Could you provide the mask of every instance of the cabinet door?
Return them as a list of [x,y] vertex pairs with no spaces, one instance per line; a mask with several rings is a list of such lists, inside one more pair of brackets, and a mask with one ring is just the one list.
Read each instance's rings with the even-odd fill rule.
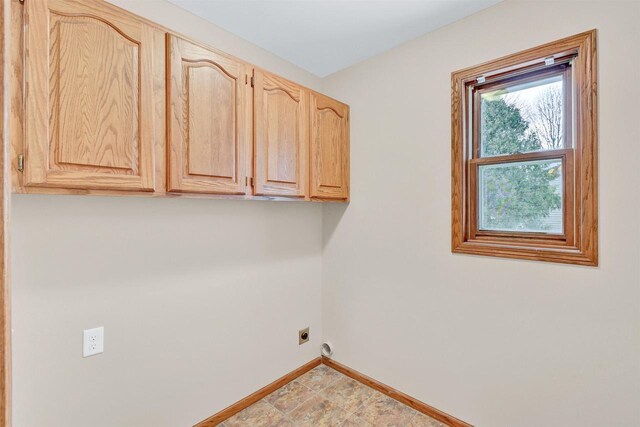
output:
[[167,38],[169,57],[168,101],[169,151],[168,165],[169,169],[168,190],[173,191],[226,194],[245,194],[245,181],[246,123],[245,104],[247,77],[245,64],[203,48],[169,34]]
[[307,179],[308,175],[308,92],[293,83],[263,71],[255,70],[254,99],[255,152],[254,156],[255,184],[254,192],[256,195],[305,197],[308,193]]
[[26,84],[25,143],[25,186],[153,191],[154,187],[153,135],[152,131],[153,85],[152,73],[153,29],[130,15],[105,3],[92,0],[81,1],[65,0],[32,0],[26,2],[25,75]]
[[311,93],[311,124],[310,129],[311,137],[310,148],[311,152],[310,159],[310,192],[312,198],[339,199],[349,199],[349,106],[317,93]]

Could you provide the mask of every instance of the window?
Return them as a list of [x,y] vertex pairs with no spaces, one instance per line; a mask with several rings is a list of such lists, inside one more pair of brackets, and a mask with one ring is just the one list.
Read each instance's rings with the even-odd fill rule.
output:
[[451,74],[452,76],[452,252],[591,265],[597,265],[597,190],[596,35],[594,30]]

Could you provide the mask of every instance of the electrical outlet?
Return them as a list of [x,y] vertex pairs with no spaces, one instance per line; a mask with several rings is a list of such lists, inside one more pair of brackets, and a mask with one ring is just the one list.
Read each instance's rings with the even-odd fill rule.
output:
[[91,329],[84,330],[83,335],[83,357],[86,357],[101,353],[103,353],[104,349],[104,327],[99,327]]
[[306,328],[299,331],[299,345],[301,345],[309,341],[309,327]]

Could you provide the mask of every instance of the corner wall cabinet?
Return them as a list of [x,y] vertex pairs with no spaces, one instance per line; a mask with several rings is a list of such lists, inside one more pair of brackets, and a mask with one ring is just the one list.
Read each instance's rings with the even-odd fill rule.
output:
[[349,107],[339,102],[127,12],[101,0],[25,0],[23,5],[11,0],[22,13],[14,15],[12,36],[19,47],[13,53],[12,109],[11,113],[13,191],[24,193],[138,195],[169,197],[219,197],[252,199],[349,201]]
[[311,198],[348,199],[349,193],[349,107],[321,94],[313,93],[311,99],[310,173],[310,194]]

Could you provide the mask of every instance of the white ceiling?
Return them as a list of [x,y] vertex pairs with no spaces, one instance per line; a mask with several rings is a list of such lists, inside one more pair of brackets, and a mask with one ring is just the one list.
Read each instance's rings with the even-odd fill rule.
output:
[[249,0],[168,0],[173,3],[321,77],[325,76],[388,50],[404,42],[469,15],[497,3],[502,0]]

